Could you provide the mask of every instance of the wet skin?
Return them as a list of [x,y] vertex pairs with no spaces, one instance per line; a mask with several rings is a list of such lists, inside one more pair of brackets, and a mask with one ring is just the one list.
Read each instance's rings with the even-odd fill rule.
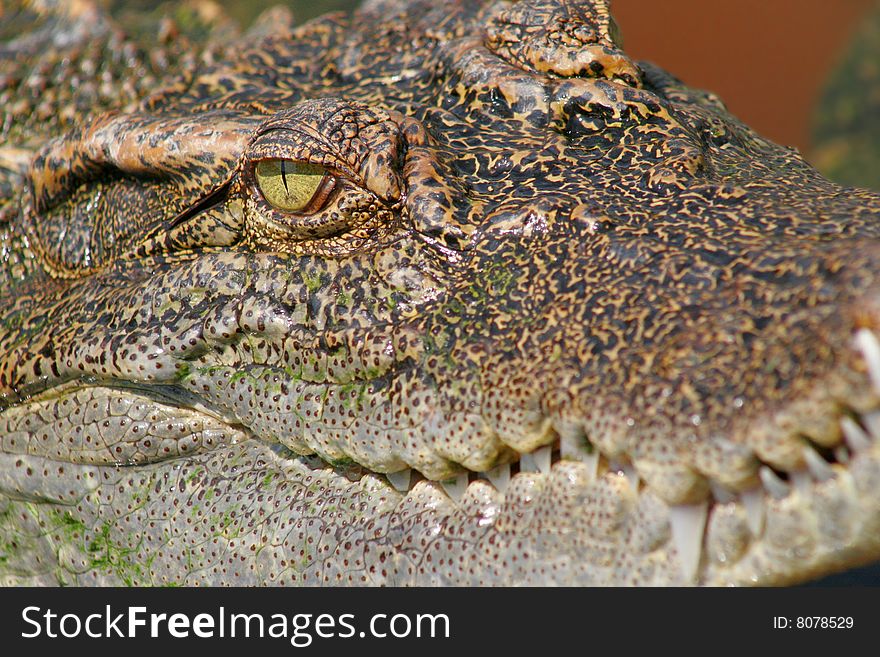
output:
[[[5,583],[691,584],[782,584],[846,569],[880,556],[880,344],[877,339],[880,195],[835,186],[792,151],[765,140],[731,116],[717,96],[688,88],[665,72],[622,52],[605,2],[407,3],[370,1],[352,17],[332,14],[295,28],[275,12],[239,39],[214,39],[197,58],[173,34],[159,59],[132,46],[127,64],[143,74],[120,91],[118,107],[70,74],[25,104],[6,103],[6,142],[0,147],[3,257],[0,292],[0,570]],[[92,55],[81,42],[41,50],[23,37],[6,45],[6,92],[23,95],[37,70],[80,65]],[[65,27],[88,41],[128,43],[98,11],[81,5],[42,17],[36,42]],[[49,96],[61,107],[96,107],[37,119]]]

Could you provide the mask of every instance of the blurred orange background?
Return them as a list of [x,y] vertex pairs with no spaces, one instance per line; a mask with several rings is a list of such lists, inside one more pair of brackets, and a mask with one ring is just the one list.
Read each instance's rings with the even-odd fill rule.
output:
[[663,0],[613,0],[611,8],[623,34],[625,50],[632,56],[652,61],[674,74],[690,86],[709,89],[719,94],[733,113],[763,135],[781,144],[796,147],[806,154],[810,148],[810,120],[823,84],[848,43],[858,23],[875,4],[875,0]]

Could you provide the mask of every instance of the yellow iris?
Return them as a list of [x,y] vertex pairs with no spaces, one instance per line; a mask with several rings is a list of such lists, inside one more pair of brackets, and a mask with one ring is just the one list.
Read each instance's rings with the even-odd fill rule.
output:
[[281,211],[292,212],[299,212],[307,208],[321,186],[326,170],[320,166],[286,159],[270,159],[257,162],[254,172],[259,189],[268,203]]

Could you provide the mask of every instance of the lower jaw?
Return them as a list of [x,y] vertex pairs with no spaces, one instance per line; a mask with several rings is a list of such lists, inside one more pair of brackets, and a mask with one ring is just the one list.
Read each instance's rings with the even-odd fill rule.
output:
[[484,478],[466,482],[455,499],[437,482],[415,481],[405,494],[394,489],[384,476],[330,467],[313,457],[293,457],[252,439],[222,446],[209,453],[134,467],[61,463],[40,456],[4,454],[0,487],[0,533],[6,545],[15,545],[1,571],[4,583],[273,584],[509,585],[514,584],[602,585],[771,585],[801,582],[880,557],[880,439],[867,433],[868,440],[849,450],[848,463],[833,464],[828,478],[778,481],[731,500],[714,499],[704,505],[670,507],[632,477],[631,472],[560,459],[543,471],[514,473],[503,493]]
[[[880,481],[880,442],[874,437],[870,444],[851,452],[846,466],[833,465],[833,474],[823,481],[799,479],[762,497],[763,517],[746,510],[739,501],[713,505],[706,533],[701,583],[711,585],[736,584],[786,584],[797,583],[880,559],[880,501],[876,494]],[[751,538],[747,541],[742,529],[735,529],[744,514]]]
[[[803,582],[880,559],[880,502],[875,494],[880,484],[880,436],[865,433],[866,442],[841,447],[846,462],[828,465],[820,471],[804,471],[787,481],[762,476],[762,485],[735,495],[718,490],[707,502],[697,505],[668,506],[639,481],[630,467],[617,467],[600,458],[595,466],[558,458],[558,452],[543,466],[513,474],[502,495],[481,477],[443,489],[460,509],[480,508],[480,500],[497,499],[498,510],[493,525],[501,534],[492,544],[509,546],[511,534],[531,546],[519,557],[518,576],[500,583],[526,583],[574,585],[783,585]],[[406,499],[414,504],[423,496],[440,496],[440,486],[422,480],[411,487]],[[488,552],[485,560],[497,562],[497,554]],[[525,469],[533,468],[534,460],[526,460]]]
[[[180,450],[169,454],[157,444],[132,443],[133,452],[124,458],[98,451],[86,459],[60,457],[39,440],[38,431],[10,450],[10,431],[4,437],[0,483],[0,533],[17,552],[1,571],[9,582],[19,577],[77,577],[77,583],[125,581],[127,569],[139,572],[137,583],[253,583],[667,585],[783,584],[800,582],[880,558],[880,417],[872,412],[841,419],[843,439],[827,462],[813,450],[804,467],[781,477],[765,465],[753,487],[735,492],[714,486],[705,502],[669,506],[627,464],[608,461],[595,451],[574,453],[562,441],[521,456],[520,461],[482,474],[467,473],[446,482],[430,482],[409,471],[379,476],[357,466],[329,465],[316,457],[298,457],[281,446],[260,442],[216,412],[180,410],[173,429],[200,426],[202,441],[189,454],[168,423],[166,442]],[[865,354],[869,377],[880,390],[880,345],[869,344]],[[153,389],[147,402],[174,412],[178,391]],[[95,562],[92,547],[113,544],[116,558]],[[147,446],[156,456],[144,456]]]

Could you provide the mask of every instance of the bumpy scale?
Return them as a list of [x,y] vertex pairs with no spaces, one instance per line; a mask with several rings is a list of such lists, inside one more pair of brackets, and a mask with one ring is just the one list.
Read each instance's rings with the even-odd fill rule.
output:
[[768,142],[729,115],[721,101],[623,53],[605,1],[543,0],[496,2],[369,0],[352,18],[334,13],[294,28],[287,14],[275,9],[238,39],[222,19],[189,37],[166,20],[150,53],[90,4],[41,2],[11,20],[35,26],[31,34],[9,39],[2,53],[3,144],[0,148],[0,577],[5,583],[698,584],[796,582],[880,557],[880,295],[880,196],[827,182],[793,151]]

